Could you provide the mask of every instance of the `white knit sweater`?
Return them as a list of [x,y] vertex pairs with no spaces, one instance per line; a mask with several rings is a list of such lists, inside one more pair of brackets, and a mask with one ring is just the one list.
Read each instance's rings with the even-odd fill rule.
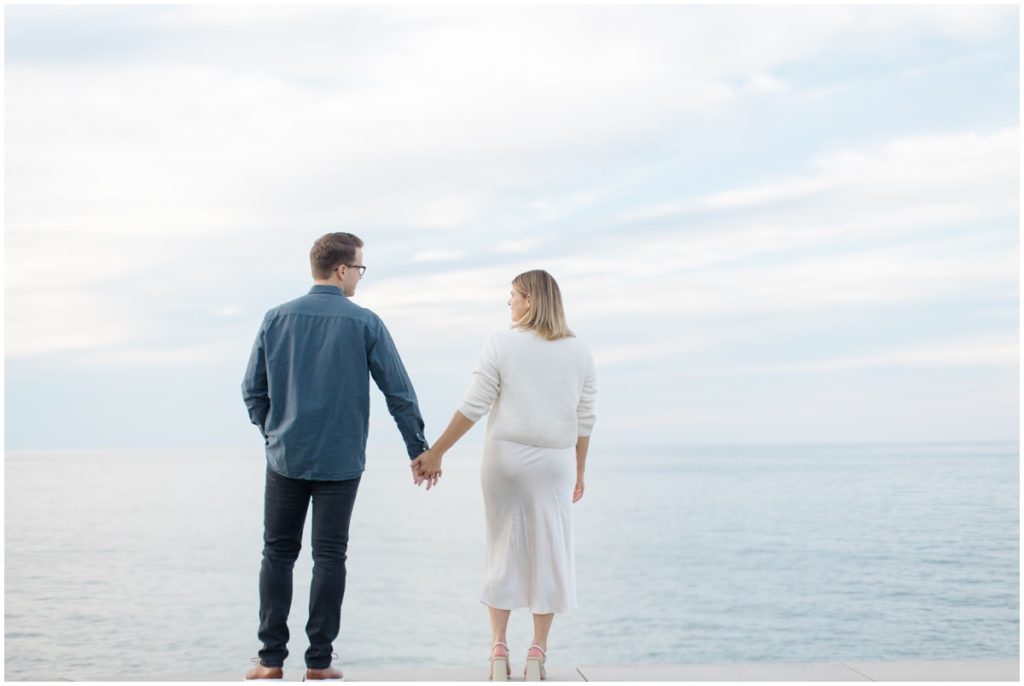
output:
[[487,429],[487,437],[547,448],[565,448],[575,446],[578,437],[590,436],[595,420],[595,404],[596,384],[593,357],[586,345],[574,337],[549,341],[530,330],[512,329],[494,334],[485,345],[469,390],[458,412],[475,422],[490,411]]

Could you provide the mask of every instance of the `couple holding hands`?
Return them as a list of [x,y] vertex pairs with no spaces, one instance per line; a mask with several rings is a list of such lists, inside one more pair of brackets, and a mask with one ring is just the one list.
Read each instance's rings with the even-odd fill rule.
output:
[[512,328],[494,334],[485,345],[465,399],[433,446],[428,446],[415,392],[386,327],[376,314],[350,301],[364,272],[362,241],[350,233],[329,233],[316,241],[310,253],[314,284],[309,293],[267,312],[253,347],[241,390],[251,419],[264,435],[267,460],[258,639],[264,644],[245,679],[282,679],[289,635],[287,621],[292,595],[292,569],[299,552],[308,506],[312,502],[312,551],[314,562],[307,625],[306,680],[343,679],[342,671],[331,666],[345,587],[345,564],[351,514],[364,465],[369,412],[369,377],[378,385],[406,444],[415,483],[435,487],[441,477],[444,454],[484,415],[490,412],[481,471],[486,523],[486,565],[481,602],[487,606],[492,633],[489,678],[504,681],[511,675],[506,630],[512,609],[530,608],[535,636],[526,656],[525,679],[543,680],[548,636],[555,613],[569,612],[576,604],[571,504],[583,497],[585,464],[594,421],[595,375],[592,353],[567,327],[559,287],[549,273],[536,269],[513,278],[510,297]]

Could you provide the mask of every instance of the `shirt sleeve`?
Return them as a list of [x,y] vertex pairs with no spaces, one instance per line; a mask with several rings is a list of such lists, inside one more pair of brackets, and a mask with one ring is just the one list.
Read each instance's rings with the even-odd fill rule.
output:
[[475,422],[489,412],[500,391],[501,383],[498,362],[498,353],[497,336],[495,335],[489,339],[482,352],[469,389],[458,411],[471,421]]
[[251,422],[259,428],[264,437],[266,437],[266,421],[270,406],[270,402],[265,349],[265,334],[267,319],[265,318],[254,343],[242,383],[242,394]]
[[577,436],[582,437],[587,437],[591,435],[596,419],[595,407],[596,385],[596,376],[593,356],[588,352],[588,362],[581,394],[577,410],[577,421],[578,427]]
[[384,323],[377,318],[368,330],[367,353],[368,365],[372,378],[385,397],[387,406],[405,442],[410,459],[414,459],[429,448],[424,436],[424,424],[414,389],[391,336]]

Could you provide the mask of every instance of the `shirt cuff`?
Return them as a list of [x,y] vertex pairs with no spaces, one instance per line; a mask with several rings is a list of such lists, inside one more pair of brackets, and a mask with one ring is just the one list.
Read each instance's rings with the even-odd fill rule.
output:
[[417,436],[416,439],[418,442],[407,446],[408,455],[410,460],[414,460],[421,454],[429,449],[429,445],[423,436]]

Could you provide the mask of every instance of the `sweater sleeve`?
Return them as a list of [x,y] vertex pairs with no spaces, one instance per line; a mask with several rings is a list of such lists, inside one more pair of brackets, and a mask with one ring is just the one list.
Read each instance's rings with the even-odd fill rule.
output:
[[588,353],[588,362],[581,394],[577,410],[577,422],[578,426],[577,433],[578,437],[587,437],[591,435],[596,419],[595,409],[596,381],[595,367],[592,354]]
[[500,376],[498,366],[498,356],[497,335],[489,339],[482,352],[469,389],[463,402],[458,411],[471,421],[475,422],[489,412],[500,391]]

